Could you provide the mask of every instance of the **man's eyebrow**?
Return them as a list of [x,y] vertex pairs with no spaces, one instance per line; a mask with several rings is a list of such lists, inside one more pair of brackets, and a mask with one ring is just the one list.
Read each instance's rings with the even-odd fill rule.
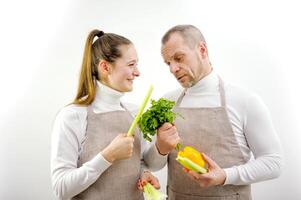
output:
[[181,52],[177,52],[172,56],[174,57],[179,56],[183,56],[185,54]]

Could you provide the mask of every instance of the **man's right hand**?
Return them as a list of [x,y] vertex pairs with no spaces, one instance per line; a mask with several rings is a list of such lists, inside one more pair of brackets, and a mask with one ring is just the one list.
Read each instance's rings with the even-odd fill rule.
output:
[[115,137],[111,143],[101,152],[102,156],[108,161],[112,163],[116,160],[126,159],[131,157],[133,152],[134,144],[134,137],[132,136],[127,136],[127,134],[119,134],[119,135]]
[[170,123],[164,123],[157,131],[157,137],[156,146],[160,154],[165,155],[171,152],[176,146],[180,141],[180,138],[177,131],[176,126]]

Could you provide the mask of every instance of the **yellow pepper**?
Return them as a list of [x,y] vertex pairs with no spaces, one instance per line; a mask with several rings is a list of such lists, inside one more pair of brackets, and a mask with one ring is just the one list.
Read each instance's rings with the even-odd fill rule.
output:
[[181,165],[190,170],[193,170],[199,173],[207,173],[206,164],[202,156],[197,150],[190,146],[186,146],[183,151],[179,151],[178,154],[177,159],[176,159]]

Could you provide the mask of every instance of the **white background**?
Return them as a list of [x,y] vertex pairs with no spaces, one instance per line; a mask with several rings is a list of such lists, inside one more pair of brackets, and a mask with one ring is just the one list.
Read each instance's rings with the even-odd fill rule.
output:
[[[301,167],[300,104],[301,100],[300,89],[301,81],[299,75],[301,65],[300,58],[301,34],[300,21],[301,17],[299,2],[290,0],[274,1],[255,0],[251,1],[215,1],[170,0],[160,1],[116,1],[108,0],[72,1],[40,1],[36,0],[18,1],[0,2],[0,56],[0,103],[1,107],[0,118],[0,200],[42,200],[53,199],[50,178],[50,139],[53,120],[59,109],[71,102],[75,94],[85,39],[89,31],[94,28],[123,35],[131,39],[136,46],[139,56],[139,68],[142,76],[136,80],[134,91],[126,96],[125,100],[139,104],[142,100],[146,90],[151,82],[155,87],[153,98],[158,98],[166,92],[179,86],[170,74],[160,55],[160,39],[166,30],[177,24],[192,24],[201,29],[207,40],[211,61],[216,71],[227,81],[253,90],[260,95],[268,107],[285,152],[285,168],[280,179],[259,183],[253,185],[253,194],[255,200],[281,200],[285,199],[296,200],[301,198],[300,182],[301,176]],[[160,178],[163,192],[165,183],[165,171],[157,173]]]

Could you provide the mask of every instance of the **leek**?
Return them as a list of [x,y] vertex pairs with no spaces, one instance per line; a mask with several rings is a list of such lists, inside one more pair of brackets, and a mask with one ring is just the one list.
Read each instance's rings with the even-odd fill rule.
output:
[[127,136],[133,136],[134,134],[134,130],[137,124],[141,117],[146,106],[148,101],[149,101],[151,94],[153,90],[153,86],[151,85],[149,88],[149,89],[139,109],[138,113],[135,118],[130,127],[128,131]]
[[149,183],[147,183],[143,188],[145,198],[147,199],[145,200],[165,200],[167,197],[167,195],[157,190]]

